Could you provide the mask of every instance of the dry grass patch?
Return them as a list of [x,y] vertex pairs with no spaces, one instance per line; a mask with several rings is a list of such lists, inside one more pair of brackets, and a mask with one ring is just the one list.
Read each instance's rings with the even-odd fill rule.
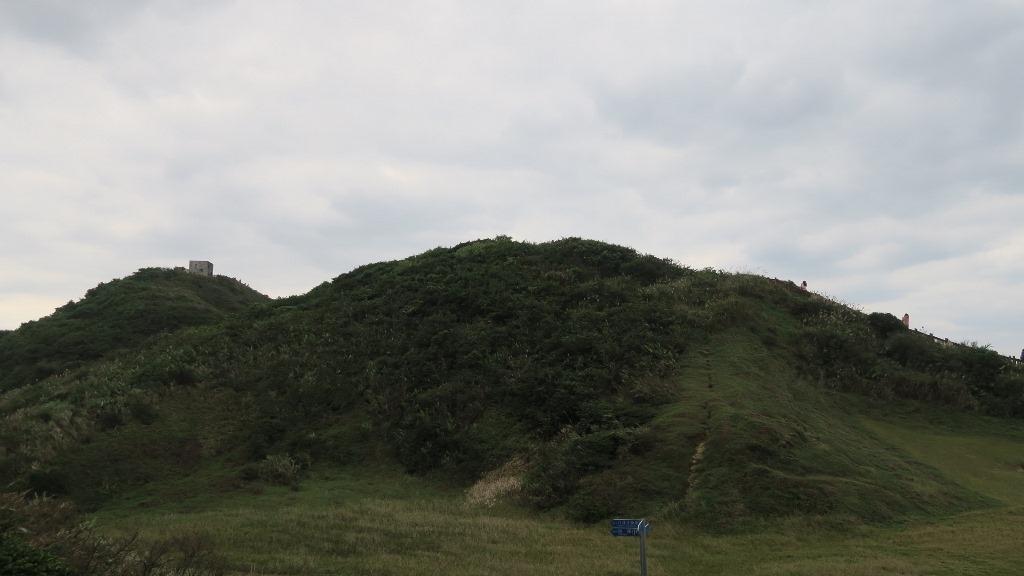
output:
[[491,507],[506,497],[515,495],[522,491],[524,483],[523,477],[526,471],[526,463],[524,459],[517,456],[498,468],[488,473],[471,487],[466,494],[466,502],[471,505]]

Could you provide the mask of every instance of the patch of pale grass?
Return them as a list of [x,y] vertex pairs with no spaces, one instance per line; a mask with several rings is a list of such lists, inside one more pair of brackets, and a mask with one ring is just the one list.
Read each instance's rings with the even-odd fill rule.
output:
[[500,467],[488,473],[471,487],[467,492],[465,498],[467,503],[474,506],[484,506],[489,507],[493,506],[505,497],[519,493],[523,487],[523,476],[526,470],[526,463],[522,458],[517,456],[510,460]]

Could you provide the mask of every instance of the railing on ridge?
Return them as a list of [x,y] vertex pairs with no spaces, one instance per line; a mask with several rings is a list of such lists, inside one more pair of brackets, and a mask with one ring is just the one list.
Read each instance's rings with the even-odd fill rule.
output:
[[[941,338],[929,333],[922,332],[915,329],[910,330],[920,335],[931,339],[935,342],[944,347],[950,347],[954,346],[965,347],[971,347],[971,345],[969,344],[952,341],[946,338]],[[1011,356],[1003,356],[1009,362],[1018,366],[1024,365],[1024,361],[1023,359]]]

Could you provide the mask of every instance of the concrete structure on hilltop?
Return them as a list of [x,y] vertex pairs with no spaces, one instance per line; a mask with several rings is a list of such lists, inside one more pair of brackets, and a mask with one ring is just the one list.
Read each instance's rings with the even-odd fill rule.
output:
[[189,260],[189,272],[202,275],[213,276],[213,264],[208,261],[203,261]]

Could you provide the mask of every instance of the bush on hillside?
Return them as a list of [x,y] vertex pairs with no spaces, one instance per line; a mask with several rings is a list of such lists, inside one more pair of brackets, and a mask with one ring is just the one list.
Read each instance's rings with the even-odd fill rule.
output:
[[0,540],[0,574],[7,576],[76,576],[75,572],[70,568],[58,557],[44,550],[32,546],[19,537],[10,535],[1,535]]
[[257,477],[262,481],[271,484],[285,486],[297,487],[298,486],[302,465],[297,460],[286,454],[277,454],[273,455],[269,455],[261,462],[257,465],[256,470]]
[[943,362],[943,350],[928,339],[909,331],[891,335],[885,342],[884,354],[906,367],[921,370],[929,370],[941,367]]
[[868,315],[867,320],[868,323],[879,337],[885,338],[901,330],[905,330],[906,327],[901,320],[892,314],[876,312]]
[[[894,389],[902,397],[929,402],[937,402],[963,409],[979,409],[989,415],[1005,417],[1024,417],[1024,373],[1011,365],[999,354],[985,347],[970,346],[966,344],[943,346],[922,335],[906,331],[893,333],[885,342],[884,354],[906,369],[894,377]],[[923,381],[931,384],[922,386]]]

